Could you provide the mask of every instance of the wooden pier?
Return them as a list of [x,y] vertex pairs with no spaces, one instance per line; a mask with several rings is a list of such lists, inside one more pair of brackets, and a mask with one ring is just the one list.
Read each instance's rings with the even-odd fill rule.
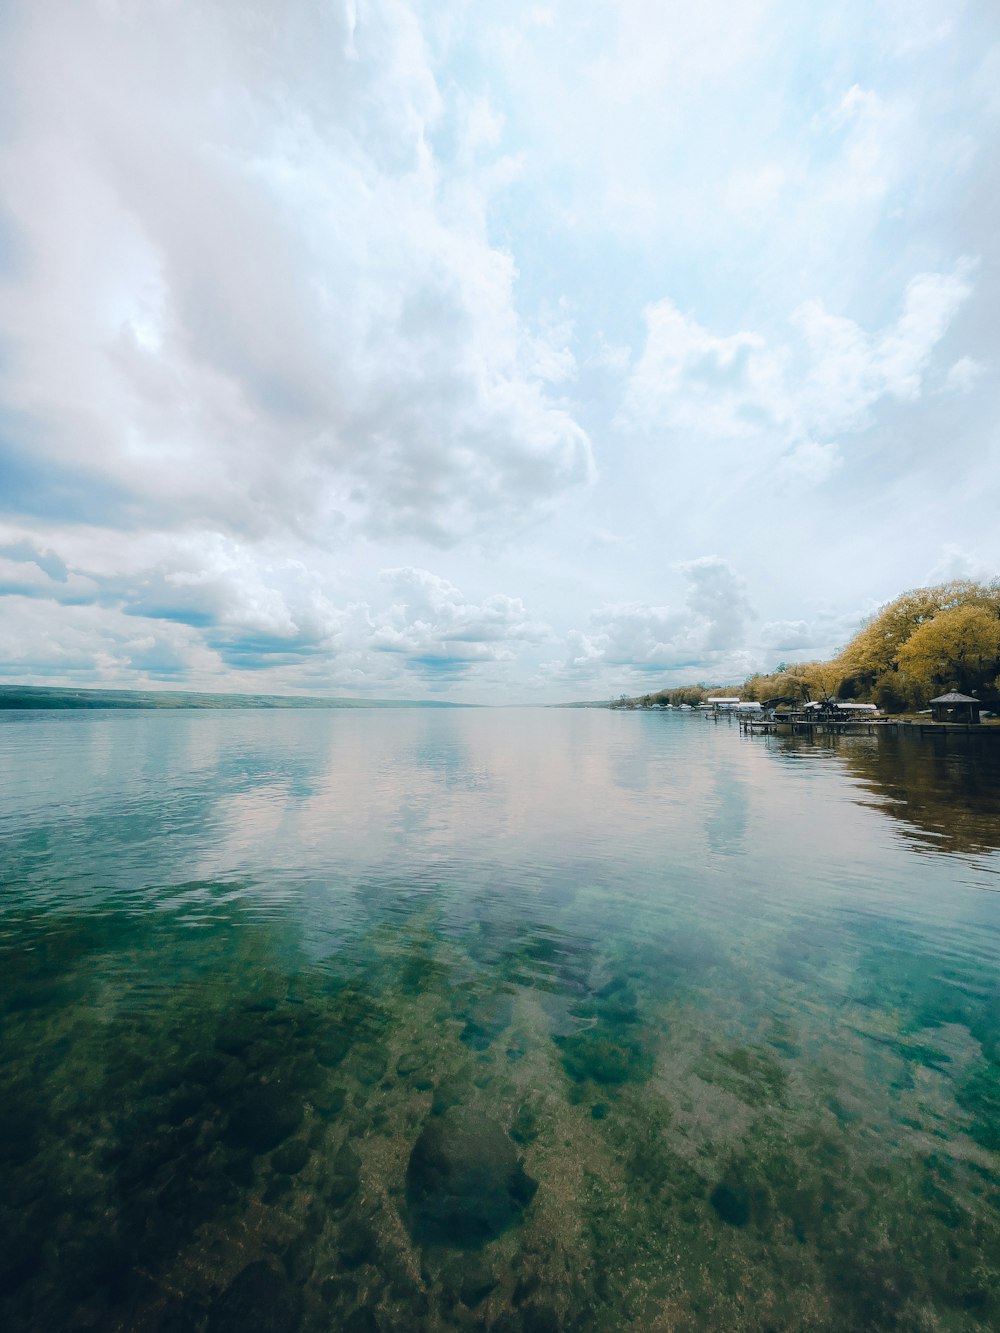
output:
[[847,719],[827,716],[814,717],[799,714],[778,718],[739,717],[740,730],[747,735],[805,735],[811,737],[821,735],[906,735],[917,736],[966,735],[989,736],[1000,741],[1000,727],[979,724],[919,722],[890,718]]
[[903,724],[895,720],[875,718],[851,719],[832,717],[813,717],[796,715],[782,718],[740,718],[740,730],[747,734],[807,735],[811,736],[829,734],[846,735],[874,735],[887,729],[894,735]]

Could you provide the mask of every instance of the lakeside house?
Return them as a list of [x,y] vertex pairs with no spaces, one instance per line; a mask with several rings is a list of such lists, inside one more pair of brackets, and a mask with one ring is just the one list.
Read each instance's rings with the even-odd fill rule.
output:
[[981,720],[980,715],[981,703],[979,699],[953,690],[930,701],[933,720],[937,722],[953,722],[969,724],[979,724]]

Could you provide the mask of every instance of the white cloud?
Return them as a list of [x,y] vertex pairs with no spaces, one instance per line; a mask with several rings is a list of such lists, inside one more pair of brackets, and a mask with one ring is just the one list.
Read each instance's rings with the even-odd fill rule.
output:
[[602,367],[617,374],[624,374],[628,369],[631,359],[631,350],[628,346],[621,344],[612,344],[601,333],[597,350],[590,359],[592,364]]
[[955,20],[964,7],[964,0],[960,1],[946,12],[933,0],[883,0],[886,13],[890,17],[895,33],[894,48],[897,54],[904,57],[909,57],[934,47],[945,41],[954,30]]
[[838,445],[833,442],[823,444],[808,440],[795,446],[779,461],[776,474],[784,491],[810,490],[825,483],[842,464],[842,458]]
[[731,650],[741,646],[745,639],[747,623],[754,614],[748,600],[744,580],[733,570],[728,561],[716,555],[709,555],[679,565],[678,569],[688,581],[687,604],[691,611],[703,624],[703,647],[710,652]]
[[810,647],[813,641],[811,628],[805,620],[781,620],[764,623],[759,634],[759,642],[765,649],[796,650]]
[[877,603],[873,603],[863,608],[853,607],[847,611],[824,605],[812,607],[810,618],[770,620],[761,625],[752,649],[755,659],[755,669],[773,670],[780,658],[794,661],[825,660],[837,653],[856,633],[865,618],[877,609]]
[[546,626],[529,618],[522,600],[496,593],[477,603],[469,602],[456,586],[424,569],[406,567],[384,571],[383,578],[394,600],[388,608],[372,617],[371,646],[377,651],[399,653],[421,668],[453,668],[463,671],[468,663],[511,659],[518,644],[542,641],[550,634]]
[[[6,78],[17,115],[0,161],[0,182],[29,261],[0,295],[0,332],[12,349],[2,388],[8,408],[30,423],[30,447],[56,463],[80,460],[122,489],[138,511],[163,523],[173,513],[245,533],[298,528],[320,542],[356,525],[376,533],[409,532],[436,544],[523,521],[591,473],[589,441],[566,403],[548,398],[545,385],[572,374],[573,353],[516,310],[516,265],[485,235],[483,179],[453,175],[446,190],[427,139],[442,115],[442,101],[414,14],[398,0],[381,0],[350,19],[301,2],[282,11],[287,40],[269,41],[267,6],[233,4],[183,12],[66,4],[21,10],[6,34]],[[484,154],[497,146],[503,121],[479,98],[467,127],[466,142]]]
[[973,264],[963,259],[952,274],[927,273],[918,275],[907,286],[903,312],[895,326],[886,331],[871,347],[874,381],[871,391],[873,402],[883,391],[900,399],[918,398],[933,351],[942,339],[958,310],[971,294]]
[[715,335],[683,313],[667,298],[645,308],[646,342],[626,387],[624,414],[625,421],[651,430],[666,425],[678,430],[728,437],[749,435],[762,424],[777,425],[789,415],[784,396],[782,365],[760,335],[746,332],[725,336]]
[[958,579],[965,579],[977,581],[987,581],[1000,577],[1000,571],[996,563],[983,558],[979,554],[967,550],[955,543],[945,543],[939,550],[938,557],[934,564],[926,573],[924,580],[927,585]]
[[[464,700],[566,696],[571,680],[598,694],[669,678],[737,679],[746,660],[839,647],[858,605],[877,605],[936,571],[996,572],[997,432],[996,94],[1000,19],[988,6],[848,0],[816,17],[787,0],[669,6],[502,0],[488,7],[406,0],[282,5],[230,0],[204,5],[15,0],[4,9],[0,146],[0,435],[0,630],[17,669],[121,680],[151,672],[208,687],[397,694],[451,689]],[[720,550],[747,581],[764,626],[802,625],[800,648],[771,649],[748,606],[739,581],[712,563],[680,573],[682,553]],[[941,471],[942,447],[962,463]]]
[[723,558],[711,554],[676,566],[687,583],[686,606],[680,608],[633,603],[605,606],[591,612],[587,631],[573,630],[567,637],[568,653],[563,660],[546,663],[545,671],[550,678],[569,682],[590,681],[610,689],[616,684],[670,683],[680,672],[688,680],[698,677],[733,678],[747,674],[749,660],[742,649],[752,615],[743,581]]
[[945,379],[944,392],[965,393],[974,387],[986,373],[986,367],[980,362],[969,356],[962,356],[950,368]]
[[972,289],[970,261],[962,260],[951,274],[926,273],[915,276],[907,286],[899,318],[879,333],[867,334],[856,321],[829,312],[816,300],[804,303],[791,313],[785,337],[779,341],[748,330],[726,335],[712,333],[665,298],[645,308],[646,342],[625,389],[622,424],[647,431],[668,429],[678,435],[760,444],[772,455],[788,452],[782,470],[800,481],[817,484],[829,477],[839,463],[840,450],[830,437],[863,429],[882,400],[913,400],[920,396],[931,367],[933,354]]
[[0,624],[0,676],[21,683],[68,684],[133,687],[173,685],[178,688],[212,687],[225,688],[217,656],[203,645],[197,632],[186,626],[168,624],[141,626],[117,610],[90,603],[61,605],[58,617],[53,617],[51,605],[35,597],[7,596]]
[[[44,550],[17,532],[0,532],[0,595],[6,595],[7,627],[20,627],[6,646],[10,660],[22,665],[38,653],[62,676],[83,669],[87,651],[102,662],[95,677],[106,682],[131,669],[151,679],[171,678],[184,662],[204,686],[228,673],[240,673],[244,688],[265,689],[268,681],[326,692],[344,684],[369,695],[378,687],[393,696],[409,674],[432,686],[459,681],[515,659],[524,648],[552,638],[548,625],[529,614],[522,600],[498,592],[473,601],[447,579],[417,567],[386,569],[368,597],[332,601],[328,581],[291,556],[210,533],[151,537],[127,559],[121,548],[128,540],[110,530],[76,544],[76,552]],[[42,615],[60,628],[58,651],[37,633]],[[94,629],[93,645],[85,649],[87,627]]]

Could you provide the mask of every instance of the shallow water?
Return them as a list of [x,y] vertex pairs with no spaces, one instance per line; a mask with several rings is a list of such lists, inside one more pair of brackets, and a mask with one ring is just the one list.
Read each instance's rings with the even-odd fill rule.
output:
[[183,1330],[968,1329],[1000,1325],[1000,743],[753,739],[697,716],[576,711],[413,712],[23,713],[0,714],[0,1327],[7,1329]]

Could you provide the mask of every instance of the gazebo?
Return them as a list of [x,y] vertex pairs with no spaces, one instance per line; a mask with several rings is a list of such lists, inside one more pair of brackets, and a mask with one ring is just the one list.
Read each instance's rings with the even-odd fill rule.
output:
[[930,701],[934,722],[950,722],[980,724],[980,700],[953,690]]

